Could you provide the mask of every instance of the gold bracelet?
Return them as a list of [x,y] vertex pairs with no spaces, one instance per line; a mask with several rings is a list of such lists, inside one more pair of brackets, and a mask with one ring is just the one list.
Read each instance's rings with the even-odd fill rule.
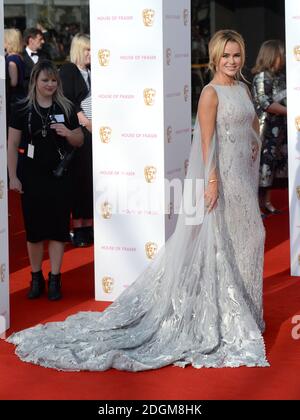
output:
[[213,180],[209,180],[208,183],[213,183],[219,181],[216,179],[211,179]]

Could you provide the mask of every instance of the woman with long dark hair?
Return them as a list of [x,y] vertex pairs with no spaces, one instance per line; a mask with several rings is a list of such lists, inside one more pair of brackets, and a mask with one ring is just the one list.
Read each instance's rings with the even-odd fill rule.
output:
[[[10,121],[8,139],[8,162],[10,189],[21,193],[22,207],[26,232],[28,253],[32,271],[32,276],[28,298],[33,299],[41,296],[45,288],[45,281],[42,271],[44,241],[49,240],[48,248],[51,268],[49,275],[48,296],[49,300],[56,300],[61,298],[61,268],[64,251],[64,243],[69,240],[70,204],[70,180],[69,169],[63,170],[60,177],[57,169],[71,156],[73,148],[81,146],[84,138],[75,112],[72,103],[63,96],[59,75],[54,65],[49,60],[40,61],[34,66],[31,76],[27,98],[22,103],[17,104]],[[22,162],[17,171],[18,150],[22,136],[26,141]]]

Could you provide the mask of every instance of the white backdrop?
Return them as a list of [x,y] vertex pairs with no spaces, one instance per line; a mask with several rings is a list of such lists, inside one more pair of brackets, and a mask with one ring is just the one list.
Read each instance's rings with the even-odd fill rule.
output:
[[95,245],[95,279],[96,299],[112,301],[140,274],[173,231],[176,219],[176,200],[165,200],[166,193],[165,180],[184,179],[191,138],[190,30],[190,0],[132,0],[128,2],[121,0],[90,0],[92,54],[94,203]]
[[3,13],[3,0],[0,0],[0,44],[1,48],[0,55],[0,134],[0,335],[9,328],[9,278],[8,255],[8,222],[7,189],[7,174],[6,151],[6,116],[5,93],[5,64],[3,42],[3,30],[4,26]]
[[290,217],[290,232],[291,264],[291,275],[300,276],[300,0],[288,0],[285,2],[286,8],[286,50],[287,72],[287,91],[288,113],[288,145],[289,167],[289,195]]

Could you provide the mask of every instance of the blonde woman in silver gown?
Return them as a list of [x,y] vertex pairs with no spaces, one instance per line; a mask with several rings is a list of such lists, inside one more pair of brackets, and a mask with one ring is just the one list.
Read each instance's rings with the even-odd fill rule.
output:
[[182,367],[190,365],[196,368],[209,367],[268,366],[262,334],[264,327],[262,303],[262,279],[264,240],[264,234],[257,198],[260,142],[257,134],[258,126],[254,109],[245,84],[239,80],[245,56],[243,38],[233,30],[224,30],[216,33],[210,41],[210,65],[214,75],[212,81],[203,91],[200,98],[187,178],[194,180],[201,178],[205,180],[205,212],[203,220],[197,224],[187,223],[187,215],[179,214],[175,232],[150,265],[104,312],[81,312],[69,317],[65,321],[36,326],[14,334],[7,340],[17,346],[16,353],[24,361],[61,370],[87,370],[100,371],[112,368],[130,371],[155,369],[172,364]]

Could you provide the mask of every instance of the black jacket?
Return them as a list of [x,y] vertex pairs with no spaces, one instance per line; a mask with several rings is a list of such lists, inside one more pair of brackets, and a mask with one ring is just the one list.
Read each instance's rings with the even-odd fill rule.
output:
[[[30,79],[31,72],[34,66],[34,63],[30,56],[28,54],[25,48],[23,52],[23,57],[25,66],[24,83],[25,94],[26,92],[26,95],[28,91],[28,87]],[[38,51],[39,60],[44,59],[49,59],[49,57],[40,51]]]
[[81,102],[85,99],[89,92],[86,84],[77,66],[73,63],[66,63],[61,67],[60,72],[60,76],[62,84],[64,95],[75,105],[75,109],[77,113],[82,111],[81,106]]

